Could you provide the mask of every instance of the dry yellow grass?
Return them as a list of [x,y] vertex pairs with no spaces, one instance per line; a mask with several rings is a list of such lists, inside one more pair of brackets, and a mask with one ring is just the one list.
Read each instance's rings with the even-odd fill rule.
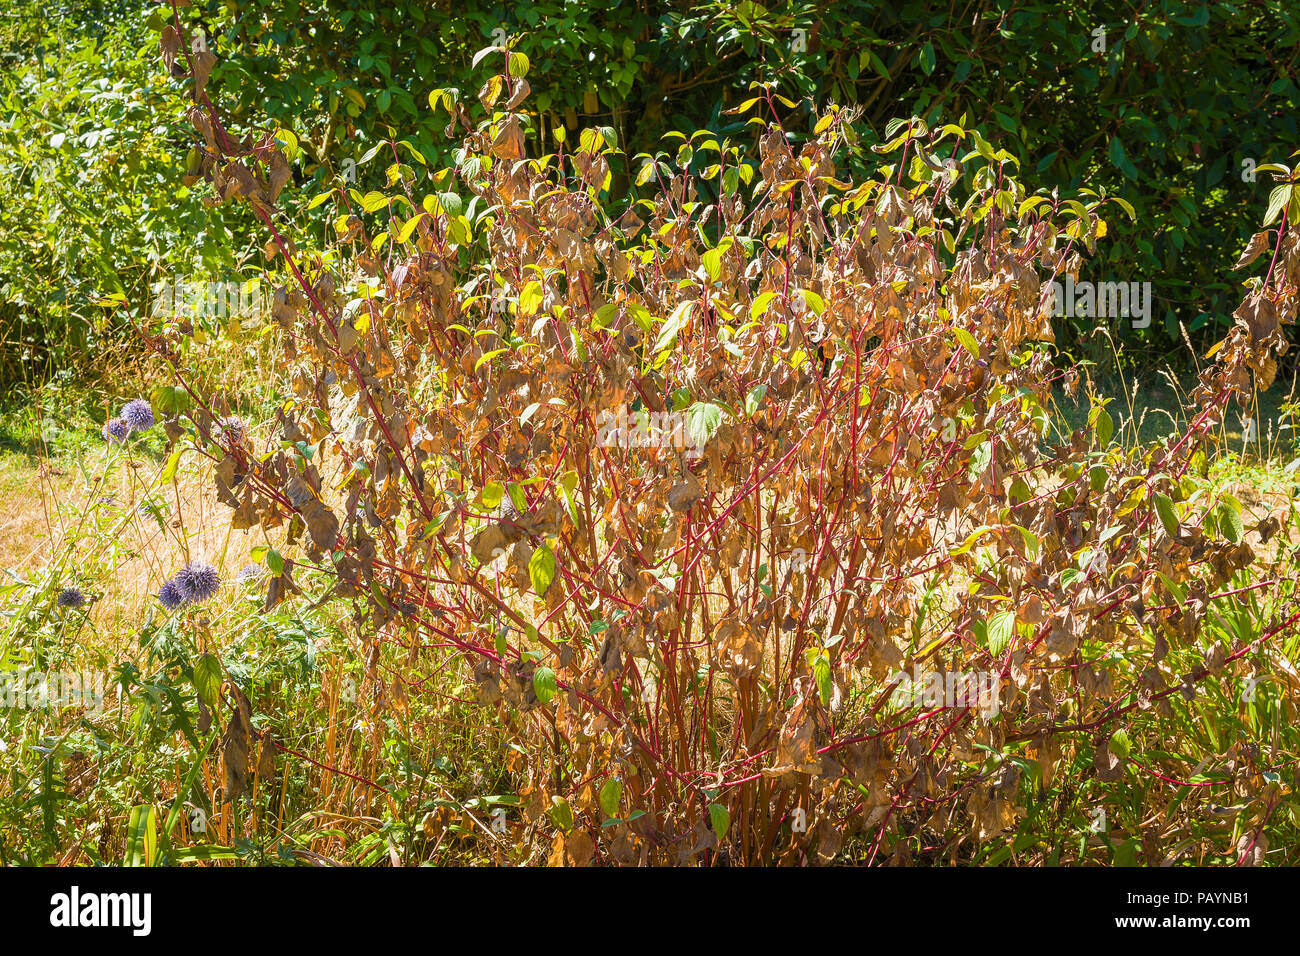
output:
[[[112,655],[129,649],[161,583],[190,558],[200,558],[214,564],[227,582],[246,564],[253,543],[248,532],[231,530],[228,510],[215,501],[208,468],[191,467],[172,485],[157,487],[158,466],[154,462],[124,459],[109,467],[107,453],[98,450],[87,455],[86,470],[12,455],[3,460],[0,482],[5,505],[0,515],[0,567],[19,573],[50,571],[61,585],[77,585],[95,598],[89,613],[100,650]],[[228,592],[211,604],[214,631],[237,606]],[[162,527],[152,513],[136,511],[149,494],[163,509]]]

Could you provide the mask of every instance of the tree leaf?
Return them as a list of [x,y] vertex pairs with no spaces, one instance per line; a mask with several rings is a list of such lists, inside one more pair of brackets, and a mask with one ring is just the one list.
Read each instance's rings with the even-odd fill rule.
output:
[[361,202],[361,208],[367,212],[375,212],[388,206],[388,199],[383,193],[376,191],[371,191],[364,196]]
[[697,448],[703,448],[722,424],[724,413],[722,406],[712,403],[696,402],[686,411],[686,428],[688,437]]
[[519,296],[519,311],[521,315],[532,315],[539,312],[543,302],[544,294],[540,282],[533,280],[525,284]]
[[1240,543],[1244,535],[1244,525],[1240,511],[1231,502],[1223,501],[1218,508],[1220,530],[1229,541],[1234,544]]
[[528,562],[528,572],[532,586],[538,597],[543,597],[557,575],[557,560],[549,545],[545,544],[535,549]]
[[1010,642],[1014,630],[1015,612],[1008,610],[997,613],[989,620],[987,630],[989,651],[995,658],[1002,656]]
[[505,486],[499,482],[493,481],[486,484],[480,493],[480,497],[485,508],[490,509],[494,509],[498,507],[503,499],[505,494]]
[[819,696],[824,705],[829,704],[833,693],[833,685],[830,664],[824,655],[818,657],[814,665],[814,675],[818,690]]
[[1262,224],[1267,227],[1277,218],[1290,199],[1295,186],[1288,184],[1283,184],[1274,188],[1270,194],[1268,207]]
[[678,306],[664,323],[653,347],[652,351],[658,353],[669,349],[675,344],[678,334],[685,324],[695,303],[693,300],[688,300]]
[[549,667],[538,667],[533,673],[533,687],[539,701],[543,704],[548,704],[555,696],[557,689],[557,683],[555,671]]
[[711,804],[709,808],[710,824],[716,839],[720,843],[723,839],[728,829],[730,821],[729,811],[724,807],[718,804]]
[[602,811],[607,818],[612,818],[617,816],[623,788],[623,782],[618,777],[610,777],[602,786],[599,793],[599,801]]
[[954,328],[953,333],[960,345],[967,350],[972,357],[978,359],[980,352],[978,342],[970,332],[962,328]]
[[1176,537],[1179,533],[1180,523],[1172,499],[1161,493],[1157,492],[1152,496],[1156,512],[1169,537]]
[[1136,180],[1139,176],[1138,170],[1128,158],[1119,136],[1112,136],[1108,151],[1108,155],[1111,161],[1126,177]]
[[1132,748],[1129,736],[1125,730],[1119,729],[1113,733],[1108,743],[1109,749],[1114,755],[1123,759],[1128,757]]
[[1094,424],[1097,440],[1097,447],[1102,450],[1108,447],[1114,432],[1114,425],[1112,417],[1104,408],[1098,407]]
[[551,796],[552,806],[550,812],[553,821],[560,830],[566,833],[572,829],[574,824],[574,818],[571,806],[565,798],[560,796]]

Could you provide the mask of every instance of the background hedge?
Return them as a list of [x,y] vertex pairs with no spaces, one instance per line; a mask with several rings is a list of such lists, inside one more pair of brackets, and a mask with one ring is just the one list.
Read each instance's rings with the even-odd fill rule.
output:
[[[1085,279],[1153,282],[1157,317],[1149,330],[1118,329],[1136,359],[1161,357],[1179,336],[1179,321],[1206,344],[1220,336],[1240,293],[1230,267],[1260,220],[1274,183],[1250,167],[1282,160],[1295,149],[1300,7],[1291,0],[1200,3],[1033,2],[756,4],[607,0],[401,5],[371,0],[234,0],[181,6],[188,30],[202,29],[220,59],[211,86],[251,130],[271,120],[294,132],[305,149],[296,175],[305,200],[316,193],[307,180],[332,181],[390,131],[411,141],[436,166],[450,162],[445,115],[429,108],[429,90],[456,86],[470,104],[487,71],[472,67],[474,52],[503,38],[530,57],[536,139],[558,126],[612,125],[629,155],[659,148],[665,130],[707,127],[724,134],[738,130],[742,119],[725,111],[741,102],[752,82],[775,83],[801,113],[832,101],[862,108],[858,129],[866,146],[881,141],[890,118],[920,115],[933,123],[966,115],[992,142],[1023,159],[1026,186],[1073,194],[1086,187],[1122,197],[1136,209],[1137,222],[1114,222],[1085,269]],[[23,0],[0,28],[0,49],[8,61],[0,94],[0,140],[6,147],[0,214],[0,316],[5,372],[12,379],[18,340],[45,373],[72,362],[114,330],[94,331],[93,295],[119,293],[140,309],[163,274],[255,272],[258,264],[238,212],[208,210],[177,181],[190,145],[163,130],[143,101],[159,92],[149,22],[171,14],[171,5],[72,3],[63,12]],[[356,166],[356,187],[383,182],[383,164]],[[44,155],[16,155],[15,142],[44,142]],[[1091,327],[1077,326],[1062,341],[1082,347]],[[48,334],[56,316],[67,335]],[[85,237],[96,222],[105,241]]]

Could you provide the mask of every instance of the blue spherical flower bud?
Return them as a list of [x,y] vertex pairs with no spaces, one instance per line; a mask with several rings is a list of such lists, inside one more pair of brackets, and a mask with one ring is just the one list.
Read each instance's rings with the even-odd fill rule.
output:
[[185,599],[174,580],[167,580],[160,588],[157,594],[157,598],[164,608],[170,611],[178,608],[185,603]]
[[109,444],[120,444],[124,443],[130,431],[130,427],[122,418],[115,418],[108,421],[104,427],[102,434]]
[[155,417],[149,402],[143,399],[134,399],[126,403],[119,417],[128,425],[131,430],[140,431],[148,429],[155,424]]
[[86,599],[84,595],[78,588],[72,587],[62,588],[57,598],[57,603],[59,607],[68,608],[80,608],[86,603]]
[[215,567],[198,561],[191,561],[179,570],[173,579],[180,593],[187,603],[196,603],[208,600],[215,595],[220,585],[220,577]]

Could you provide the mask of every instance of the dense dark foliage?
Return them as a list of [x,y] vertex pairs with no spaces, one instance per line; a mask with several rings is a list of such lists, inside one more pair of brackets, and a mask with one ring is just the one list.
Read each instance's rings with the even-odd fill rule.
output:
[[[536,154],[555,126],[611,125],[630,153],[655,149],[666,129],[708,128],[737,138],[744,118],[727,114],[754,81],[774,84],[795,104],[783,121],[797,141],[807,134],[813,102],[859,106],[857,130],[868,146],[881,140],[890,117],[920,115],[933,124],[961,118],[1025,159],[1024,184],[1075,193],[1086,182],[1135,206],[1142,230],[1111,231],[1084,272],[1096,280],[1153,282],[1155,318],[1148,330],[1111,327],[1158,357],[1178,335],[1177,322],[1220,338],[1238,295],[1229,267],[1268,203],[1271,179],[1250,174],[1250,166],[1280,159],[1296,138],[1298,27],[1294,5],[1285,2],[1152,4],[1013,2],[879,4],[853,0],[835,5],[547,0],[541,3],[396,5],[377,0],[184,4],[182,21],[205,36],[220,57],[211,83],[233,107],[233,121],[270,118],[296,133],[304,148],[294,177],[346,178],[362,189],[383,183],[384,166],[354,166],[390,127],[401,129],[432,164],[444,163],[453,149],[426,97],[435,86],[476,91],[470,60],[486,42],[507,41],[534,63],[529,150]],[[147,108],[160,83],[143,68],[149,31],[170,8],[127,1],[18,8],[0,30],[7,68],[0,91],[0,136],[8,143],[1,251],[5,302],[0,307],[3,377],[43,377],[100,348],[98,296],[119,295],[140,313],[163,278],[181,271],[225,280],[259,264],[247,256],[247,218],[229,221],[202,208],[166,171],[186,161],[190,143],[164,139]],[[172,263],[164,252],[181,233],[198,240],[193,262]],[[1076,344],[1098,321],[1085,318],[1057,332]],[[614,186],[623,186],[628,170],[615,166]],[[698,155],[695,173],[711,162]]]
[[[1087,270],[1094,278],[1154,283],[1159,312],[1141,340],[1164,350],[1181,320],[1194,332],[1210,323],[1219,338],[1239,297],[1229,267],[1256,227],[1272,182],[1267,175],[1242,178],[1250,166],[1283,159],[1296,138],[1296,64],[1300,51],[1300,11],[1286,2],[1142,4],[1075,2],[882,3],[857,0],[835,4],[677,3],[554,0],[519,4],[454,4],[423,11],[382,2],[264,2],[208,15],[208,28],[223,35],[221,54],[231,59],[215,73],[250,115],[270,115],[308,136],[337,170],[345,157],[360,158],[387,124],[411,134],[432,163],[450,150],[425,99],[430,87],[478,88],[468,69],[474,50],[503,35],[532,61],[538,133],[557,125],[614,125],[630,152],[654,149],[665,130],[704,128],[736,136],[743,122],[723,112],[743,99],[749,82],[774,82],[810,119],[814,102],[861,106],[860,133],[868,144],[879,142],[891,117],[921,115],[933,125],[965,115],[986,136],[1026,159],[1025,184],[1073,193],[1085,183],[1133,203],[1143,230],[1110,235]],[[806,135],[807,123],[786,123]]]

